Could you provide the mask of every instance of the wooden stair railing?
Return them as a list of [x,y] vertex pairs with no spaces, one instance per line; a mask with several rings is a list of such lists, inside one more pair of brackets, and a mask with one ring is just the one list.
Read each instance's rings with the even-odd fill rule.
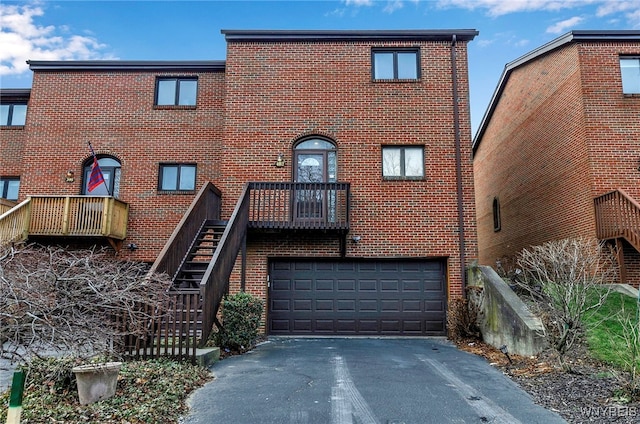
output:
[[202,337],[203,298],[199,282],[189,283],[189,288],[180,288],[176,281],[180,276],[180,271],[189,261],[194,259],[193,249],[201,232],[208,222],[219,219],[221,206],[221,191],[208,181],[201,188],[173,232],[150,269],[149,273],[165,273],[172,277],[174,285],[167,293],[169,303],[166,308],[166,313],[158,319],[153,318],[150,323],[153,332],[150,338],[144,340],[138,339],[131,350],[132,355],[146,355],[150,357],[168,356],[196,361],[196,350]]
[[0,215],[2,215],[9,210],[16,206],[17,206],[17,202],[10,201],[6,199],[2,198],[0,198]]
[[15,242],[22,241],[27,239],[31,208],[30,201],[30,197],[23,201],[23,202],[0,215],[0,247]]
[[594,199],[597,237],[602,240],[623,238],[629,242],[636,250],[640,252],[640,204],[636,201],[623,190],[620,189],[607,193]]
[[216,321],[216,316],[224,295],[228,292],[229,279],[236,262],[239,253],[245,244],[249,218],[250,191],[248,182],[244,187],[232,214],[219,241],[212,258],[203,276],[200,287],[203,298],[202,331],[201,345],[205,345]]
[[187,257],[193,241],[200,230],[204,222],[208,220],[216,220],[220,218],[221,198],[221,192],[212,183],[208,182],[203,185],[187,210],[173,232],[150,269],[149,273],[167,273],[169,276],[174,277]]

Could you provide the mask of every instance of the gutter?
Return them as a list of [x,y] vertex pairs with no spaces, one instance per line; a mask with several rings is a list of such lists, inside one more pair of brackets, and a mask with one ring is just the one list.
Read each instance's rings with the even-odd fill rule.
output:
[[463,297],[466,297],[466,267],[464,219],[463,206],[462,166],[461,138],[460,131],[460,123],[458,99],[458,79],[457,72],[456,49],[457,39],[454,33],[451,42],[452,83],[453,91],[454,132],[455,142],[456,179],[457,189],[457,201],[458,215],[459,237],[459,249],[462,285],[462,291]]
[[122,71],[183,71],[220,72],[225,70],[225,61],[131,61],[109,60],[90,60],[68,61],[52,61],[28,60],[29,68],[33,71]]

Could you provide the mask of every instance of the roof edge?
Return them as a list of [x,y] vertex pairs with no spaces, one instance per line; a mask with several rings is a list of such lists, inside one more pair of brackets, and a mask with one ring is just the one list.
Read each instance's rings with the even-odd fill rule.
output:
[[472,150],[474,155],[484,134],[487,125],[497,105],[497,101],[500,97],[511,73],[514,69],[550,52],[573,42],[584,41],[606,42],[617,41],[640,41],[640,30],[574,30],[558,37],[506,64],[498,83],[472,142]]
[[34,71],[39,70],[110,70],[133,71],[141,71],[145,70],[162,71],[225,71],[225,61],[135,61],[103,60],[67,61],[50,61],[28,60],[29,68]]
[[25,97],[29,97],[31,92],[31,88],[0,88],[0,97],[9,98]]
[[454,35],[457,41],[471,41],[480,33],[474,29],[452,29],[430,30],[226,30],[221,30],[227,41],[259,41],[263,42],[276,41],[282,42],[291,41],[390,41],[416,40],[439,41],[450,41]]

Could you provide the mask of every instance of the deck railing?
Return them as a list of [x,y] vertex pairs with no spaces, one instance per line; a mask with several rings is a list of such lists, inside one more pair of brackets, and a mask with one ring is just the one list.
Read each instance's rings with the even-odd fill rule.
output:
[[350,183],[303,183],[281,182],[249,182],[250,200],[249,227],[259,229],[294,229],[349,230],[350,194]]
[[31,196],[31,213],[29,229],[29,235],[49,236],[102,236],[121,240],[126,237],[128,214],[128,204],[112,197],[74,196]]
[[600,239],[607,239],[624,238],[640,252],[640,205],[623,190],[619,189],[614,191],[607,193],[594,199],[597,237]]
[[0,216],[0,244],[23,239],[29,236],[102,236],[110,239],[123,240],[126,236],[129,204],[112,197],[78,196],[30,196],[20,204]]

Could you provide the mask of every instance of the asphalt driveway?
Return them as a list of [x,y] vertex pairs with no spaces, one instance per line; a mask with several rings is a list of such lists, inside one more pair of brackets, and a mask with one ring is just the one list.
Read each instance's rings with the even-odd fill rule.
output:
[[182,422],[186,424],[223,423],[244,423],[393,424],[458,423],[549,424],[566,422],[556,414],[534,404],[529,396],[510,380],[480,357],[460,351],[443,339],[366,339],[356,338],[334,339],[271,338],[249,353],[225,359],[211,367],[216,379],[197,391],[190,399],[191,413]]

